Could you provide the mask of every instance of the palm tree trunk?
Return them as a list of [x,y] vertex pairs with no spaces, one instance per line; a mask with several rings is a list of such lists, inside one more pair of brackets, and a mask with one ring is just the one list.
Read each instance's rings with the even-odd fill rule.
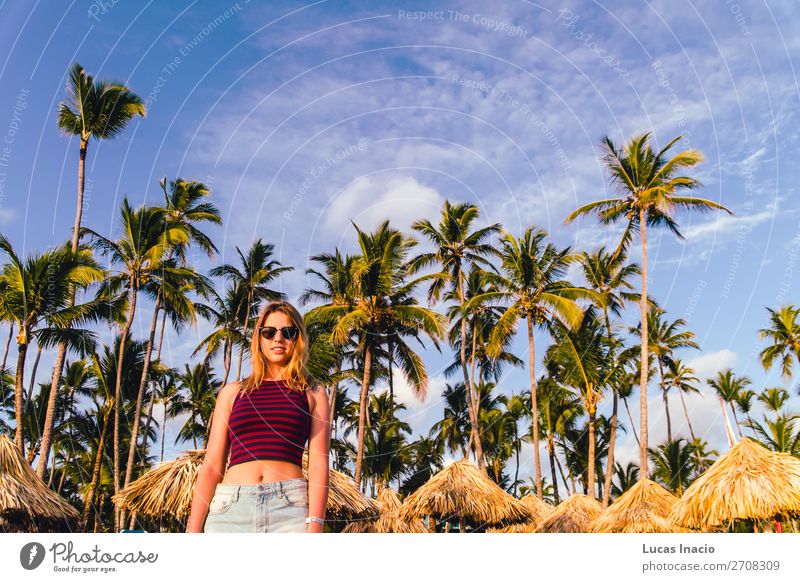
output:
[[43,349],[42,345],[37,343],[37,350],[35,359],[33,365],[31,369],[31,374],[28,391],[25,400],[24,405],[29,405],[33,398],[33,393],[37,371]]
[[[244,318],[244,336],[246,339],[249,328],[249,324],[250,312],[252,300],[252,292],[248,292],[247,305]],[[241,370],[243,359],[243,355],[245,348],[243,344],[240,349],[239,357],[237,367],[237,381],[241,380]]]
[[85,162],[88,145],[88,139],[82,136],[80,143],[78,173],[78,194],[76,214],[73,230],[72,241],[71,246],[72,252],[76,252],[79,243],[83,204],[85,180]]
[[67,452],[67,456],[64,462],[61,467],[61,473],[58,487],[55,492],[60,495],[66,475],[67,467],[71,460],[73,448],[70,446]]
[[478,407],[480,403],[475,403],[474,388],[471,383],[466,363],[466,315],[463,311],[465,300],[463,288],[463,272],[459,270],[457,282],[460,302],[462,311],[461,318],[461,329],[460,360],[464,378],[465,388],[467,396],[467,405],[471,423],[473,440],[475,445],[475,453],[479,469],[488,477],[488,472],[484,460],[483,450],[479,430],[479,419]]
[[140,457],[144,460],[146,456],[148,435],[149,435],[149,429],[151,425],[153,417],[153,410],[157,392],[155,388],[151,392],[151,397],[148,404],[147,417],[142,437],[142,441],[140,445]]
[[129,485],[133,470],[135,452],[137,447],[138,435],[138,430],[141,417],[141,411],[143,404],[144,393],[147,381],[150,366],[150,362],[158,321],[158,317],[161,301],[161,293],[159,292],[156,297],[150,332],[145,352],[136,405],[132,430],[131,432],[129,452],[124,483],[124,488]]
[[[476,339],[475,326],[473,321],[472,330],[472,341],[470,361],[470,385],[473,387],[472,400],[473,407],[475,411],[475,417],[479,420],[480,398],[475,388],[475,363]],[[487,465],[487,460],[484,456],[484,465]]]
[[161,447],[160,460],[162,463],[164,459],[165,443],[165,437],[167,417],[167,412],[168,402],[165,398],[164,403],[164,410],[162,427],[161,434]]
[[588,411],[589,417],[589,425],[588,429],[589,433],[587,476],[587,490],[592,497],[595,498],[595,460],[596,438],[596,430],[595,421],[596,411],[592,409]]
[[[329,397],[329,402],[330,422],[335,431],[336,424],[335,411],[334,411],[336,400],[338,393],[339,386],[338,382],[335,382],[331,390]],[[338,377],[338,376],[341,371],[341,366],[342,362],[341,359],[337,359],[336,366],[334,370],[334,377]]]
[[[135,311],[137,295],[135,282],[131,276],[129,295],[129,310],[125,325],[121,333],[119,352],[117,364],[115,388],[114,439],[114,467],[113,471],[114,489],[115,494],[119,492],[120,486],[119,478],[120,474],[120,426],[122,370],[124,358],[124,350],[127,336],[132,326]],[[118,518],[118,512],[115,510],[115,517],[114,530],[117,532],[119,523]]]
[[647,317],[647,251],[646,228],[646,218],[644,206],[639,208],[639,220],[642,256],[642,279],[640,304],[641,326],[641,340],[640,397],[640,428],[641,432],[640,445],[640,481],[644,480],[649,478],[648,459],[648,427],[647,394],[649,364],[648,351],[648,338],[649,340]]
[[55,459],[57,455],[57,446],[53,446],[53,458],[52,469],[49,474],[47,485],[48,488],[52,488],[52,486],[55,470]]
[[679,394],[682,404],[687,422],[688,428],[693,441],[696,439],[690,419],[685,401],[683,394],[683,391],[679,389]]
[[724,404],[723,397],[719,396],[720,405],[722,409],[725,424],[726,428],[726,433],[728,438],[729,446],[733,447],[735,440],[732,428],[729,421]]
[[9,334],[6,343],[3,357],[2,361],[2,365],[0,365],[0,373],[6,370],[7,359],[14,330],[15,326],[13,320],[9,325]]
[[371,379],[372,351],[371,347],[368,343],[365,347],[364,360],[364,368],[359,405],[359,421],[358,434],[357,455],[355,473],[355,482],[357,489],[360,485],[361,481],[361,472],[363,459],[364,449],[365,420],[367,415],[367,402],[369,386]]
[[742,438],[742,435],[740,426],[733,402],[730,402],[729,404],[731,408],[736,426],[738,434],[740,439]]
[[626,409],[627,414],[630,421],[631,426],[637,445],[640,445],[640,440],[637,432],[635,426],[631,412],[627,403],[627,399],[623,398],[623,403]]
[[555,460],[561,476],[564,483],[565,488],[570,494],[575,495],[575,490],[574,477],[572,474],[571,470],[569,470],[569,475],[570,479],[568,481],[565,475],[563,467],[560,462],[558,455],[555,455]]
[[[607,508],[610,501],[611,484],[615,459],[615,454],[616,438],[618,419],[618,393],[614,386],[612,386],[612,413],[608,455],[603,484],[602,507]],[[610,349],[612,345],[612,333],[608,311],[608,307],[604,305],[604,315],[607,334]],[[613,357],[616,358],[616,354],[612,351]]]
[[41,454],[36,469],[37,475],[42,479],[47,468],[47,463],[54,427],[58,392],[66,354],[66,343],[60,343],[53,369],[46,413],[41,443]]
[[663,365],[659,359],[659,365],[660,385],[665,409],[667,424],[667,441],[670,442],[672,441],[671,423],[671,419],[669,409],[667,392],[665,388],[664,381]]
[[[560,498],[558,488],[556,470],[556,461],[554,448],[554,444],[552,440],[552,434],[548,434],[548,453],[554,492],[556,504],[560,503]],[[566,487],[566,481],[564,478],[564,483]],[[563,480],[563,473],[562,478]]]
[[95,458],[91,483],[85,498],[83,513],[81,523],[81,530],[86,532],[88,523],[89,515],[100,475],[105,438],[109,424],[108,419],[111,410],[109,407],[103,418],[103,425],[97,451]]
[[227,384],[227,380],[229,376],[230,372],[233,346],[229,341],[224,348],[223,356],[223,360],[224,368],[225,372],[222,384],[223,386]]
[[18,352],[15,383],[15,420],[16,424],[15,435],[15,444],[24,457],[25,453],[23,438],[23,397],[24,389],[23,384],[25,360],[28,344],[27,342],[30,335],[29,329],[22,328],[17,338],[18,346]]
[[533,323],[532,316],[529,312],[526,317],[528,330],[529,358],[529,373],[531,389],[532,438],[533,440],[534,465],[536,487],[537,491],[537,496],[540,500],[543,498],[542,479],[539,452],[538,402],[537,395],[538,387],[535,376],[535,348],[533,332]]
[[515,464],[514,487],[514,497],[517,493],[517,484],[519,476],[519,465],[520,443],[521,441],[517,436],[515,446]]

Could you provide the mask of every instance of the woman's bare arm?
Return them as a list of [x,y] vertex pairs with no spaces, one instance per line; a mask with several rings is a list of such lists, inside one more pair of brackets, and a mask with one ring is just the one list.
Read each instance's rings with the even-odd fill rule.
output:
[[239,382],[233,382],[225,386],[219,391],[211,422],[210,434],[203,463],[199,469],[197,478],[195,483],[191,508],[186,530],[187,533],[202,533],[209,505],[214,495],[217,484],[223,480],[229,450],[228,421],[232,401],[238,390]]
[[[308,449],[309,453],[308,466],[308,480],[309,516],[315,516],[324,519],[328,496],[329,478],[329,453],[331,429],[328,396],[325,388],[321,385],[316,385],[310,390],[311,399],[310,410],[312,418]],[[312,533],[322,533],[322,525],[316,522],[308,523],[307,532]]]

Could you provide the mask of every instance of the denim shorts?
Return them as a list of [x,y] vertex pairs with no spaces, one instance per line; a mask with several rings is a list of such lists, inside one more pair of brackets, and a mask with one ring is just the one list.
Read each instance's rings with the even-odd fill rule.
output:
[[210,504],[204,527],[204,533],[227,533],[231,532],[248,533],[305,533],[307,526],[305,520],[308,515],[308,483],[304,477],[280,481],[245,485],[219,483]]

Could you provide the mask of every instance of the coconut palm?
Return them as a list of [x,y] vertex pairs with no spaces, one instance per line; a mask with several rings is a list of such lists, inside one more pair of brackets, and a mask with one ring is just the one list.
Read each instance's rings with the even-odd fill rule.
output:
[[228,286],[221,296],[213,287],[207,291],[212,302],[195,304],[195,310],[205,319],[210,322],[213,330],[207,337],[203,338],[193,352],[192,357],[201,351],[205,351],[204,361],[207,365],[213,358],[221,352],[223,356],[224,376],[221,384],[226,385],[229,376],[232,363],[232,356],[234,348],[246,349],[248,339],[244,335],[236,314],[244,300],[244,288],[235,286]]
[[385,221],[372,233],[363,232],[354,224],[358,239],[360,254],[353,264],[352,279],[357,301],[353,306],[336,302],[318,306],[306,314],[306,319],[312,323],[333,324],[331,340],[335,345],[345,345],[354,334],[358,339],[358,351],[363,369],[359,402],[359,426],[355,478],[356,484],[360,485],[368,391],[374,379],[374,368],[380,361],[386,330],[404,330],[394,338],[394,347],[401,372],[411,388],[421,398],[425,397],[428,384],[428,375],[420,356],[404,341],[407,336],[419,338],[420,333],[427,335],[438,350],[438,341],[444,334],[445,319],[440,314],[416,304],[413,294],[421,279],[410,279],[406,255],[417,242],[389,226],[389,221]]
[[684,394],[695,393],[702,394],[697,386],[699,379],[694,374],[695,370],[685,365],[682,360],[676,358],[673,362],[673,367],[667,371],[664,377],[664,382],[668,390],[673,389],[677,390],[679,394],[692,441],[696,439],[684,397]]
[[639,233],[642,254],[640,309],[640,318],[642,329],[640,347],[640,426],[641,430],[640,449],[640,479],[648,478],[648,442],[647,397],[648,371],[649,367],[647,317],[648,305],[647,282],[647,226],[667,226],[679,239],[683,237],[671,215],[676,208],[694,209],[702,212],[717,209],[733,214],[719,203],[704,199],[677,195],[679,190],[699,188],[702,184],[691,176],[680,175],[681,171],[695,166],[703,160],[702,154],[695,150],[684,150],[669,158],[669,151],[683,136],[672,139],[656,153],[649,142],[650,133],[646,132],[632,138],[624,147],[618,148],[609,137],[603,137],[604,162],[614,184],[621,191],[622,197],[594,201],[575,210],[564,220],[567,224],[582,215],[596,213],[605,225],[623,219],[626,223],[620,242],[613,255],[615,257],[627,249],[635,234]]
[[[659,307],[653,307],[647,312],[647,326],[649,337],[648,349],[655,357],[658,366],[662,398],[664,404],[667,423],[667,441],[672,442],[671,418],[669,410],[668,393],[670,385],[665,379],[665,365],[669,371],[674,369],[674,354],[677,350],[687,348],[700,349],[694,340],[695,334],[690,331],[679,331],[679,328],[686,324],[685,320],[680,318],[672,322],[667,321],[665,317],[665,311]],[[641,331],[641,325],[630,330],[635,335],[639,335]]]
[[[241,327],[243,337],[249,337],[249,328],[250,320],[263,301],[280,300],[285,299],[285,294],[267,287],[282,273],[289,271],[294,267],[281,266],[280,262],[272,259],[275,245],[264,243],[261,239],[257,239],[252,245],[246,255],[236,246],[236,250],[241,264],[241,268],[231,264],[224,264],[211,270],[210,275],[216,277],[222,277],[232,283],[234,287],[240,290],[244,303],[238,306],[235,316]],[[246,346],[242,344],[240,348],[237,370],[237,381],[241,379],[241,367]]]
[[[510,337],[514,335],[520,318],[526,318],[529,355],[529,374],[533,409],[538,411],[535,360],[534,327],[554,333],[554,326],[562,325],[575,329],[580,323],[582,312],[575,300],[581,298],[591,298],[595,295],[589,290],[577,287],[563,278],[574,258],[569,247],[560,251],[551,243],[545,244],[547,232],[529,226],[519,239],[508,233],[503,233],[500,241],[501,275],[486,275],[500,289],[482,294],[469,301],[464,309],[471,309],[489,301],[509,302],[510,304],[491,332],[487,352],[491,356],[498,356]],[[533,415],[532,435],[533,441],[535,478],[537,485],[537,496],[541,497],[541,469],[539,457],[538,428],[538,415]]]
[[695,468],[695,455],[692,444],[687,442],[685,438],[679,438],[673,441],[669,441],[649,451],[654,466],[653,479],[675,494],[680,497],[685,489],[690,485]]
[[198,449],[198,436],[201,440],[201,448],[205,448],[210,428],[210,421],[216,400],[216,388],[218,384],[214,376],[202,362],[191,368],[185,364],[183,373],[177,375],[176,379],[180,388],[183,392],[184,398],[173,400],[170,407],[170,415],[174,417],[180,414],[189,414],[188,419],[180,429],[176,438],[175,443],[192,440],[194,448]]
[[757,440],[771,450],[778,452],[791,454],[800,458],[800,426],[798,426],[798,416],[793,414],[791,415],[778,415],[775,419],[765,418],[761,424],[750,419],[749,425],[756,435]]
[[429,436],[419,438],[409,445],[410,458],[409,463],[409,477],[399,487],[399,492],[404,495],[409,495],[425,483],[444,466],[444,444],[442,440]]
[[788,391],[780,387],[773,387],[769,388],[766,388],[762,393],[758,395],[757,399],[771,411],[777,415],[781,413],[783,407],[790,397]]
[[466,389],[463,383],[454,384],[446,383],[441,395],[441,399],[444,405],[443,415],[442,419],[434,423],[430,430],[429,436],[435,440],[452,453],[460,452],[462,456],[466,459],[469,436],[469,413],[467,409]]
[[173,270],[167,263],[168,253],[173,244],[188,243],[188,237],[183,229],[166,222],[164,208],[144,205],[136,209],[131,207],[126,196],[122,202],[120,212],[121,236],[116,240],[112,240],[85,226],[82,231],[91,237],[93,247],[110,258],[112,264],[119,265],[119,269],[103,283],[102,292],[109,296],[120,295],[123,290],[127,301],[127,312],[121,329],[115,390],[114,433],[114,494],[118,493],[120,486],[120,414],[123,404],[121,391],[122,377],[122,364],[126,343],[135,315],[139,290],[152,278]]
[[783,306],[777,310],[768,309],[770,326],[759,330],[759,338],[771,341],[769,345],[760,352],[759,356],[762,364],[766,370],[770,370],[775,362],[779,360],[782,376],[787,380],[791,378],[795,360],[800,358],[800,322],[798,322],[799,309],[792,304]]
[[407,475],[410,467],[412,451],[407,439],[411,434],[411,428],[407,423],[396,418],[396,412],[405,410],[405,405],[392,403],[387,391],[382,393],[370,395],[369,415],[371,428],[365,432],[364,473],[373,483],[375,495],[392,482]]
[[630,462],[624,467],[618,463],[615,464],[614,473],[616,481],[612,483],[612,497],[617,498],[639,481],[639,468],[635,463]]
[[[473,224],[479,216],[478,207],[464,202],[452,205],[446,199],[440,217],[439,223],[435,226],[427,219],[421,219],[414,222],[411,227],[430,241],[434,247],[433,251],[420,254],[410,261],[409,272],[413,274],[428,267],[435,266],[440,267],[440,271],[430,276],[432,281],[428,291],[429,306],[438,301],[446,287],[450,288],[458,298],[460,307],[464,312],[466,300],[464,289],[466,274],[472,264],[489,268],[491,264],[486,257],[497,256],[497,251],[488,241],[489,237],[500,231],[501,226],[497,223],[481,228],[473,229]],[[466,352],[467,320],[461,317],[461,333],[460,356],[464,382],[467,389],[467,404],[478,466],[482,472],[487,473],[478,426],[478,412],[473,403],[476,399],[475,390],[468,374]]]
[[[102,279],[104,273],[87,249],[81,247],[76,253],[67,245],[25,258],[19,257],[6,237],[0,234],[0,251],[9,258],[0,271],[0,283],[3,293],[3,308],[8,317],[12,318],[19,331],[17,338],[17,363],[15,379],[15,443],[24,456],[22,413],[23,415],[23,383],[26,354],[30,340],[35,332],[38,336],[40,345],[62,341],[78,349],[89,346],[95,337],[91,332],[75,327],[84,323],[98,320],[102,313],[102,303],[96,299],[73,307],[68,300],[71,287],[85,288]],[[48,415],[54,412],[55,402],[52,409],[48,406]]]
[[707,384],[714,389],[718,396],[722,405],[730,447],[735,443],[735,438],[723,404],[727,403],[730,407],[737,427],[739,427],[739,423],[734,404],[741,390],[742,390],[752,383],[746,376],[737,377],[731,368],[718,371],[714,378],[707,379]]

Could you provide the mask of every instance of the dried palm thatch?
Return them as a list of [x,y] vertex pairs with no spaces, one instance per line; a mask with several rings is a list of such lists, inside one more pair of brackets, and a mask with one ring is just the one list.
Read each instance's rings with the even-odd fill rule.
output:
[[493,528],[486,529],[488,533],[534,533],[538,526],[554,508],[534,495],[529,494],[522,497],[520,501],[528,507],[532,515],[532,519],[524,522]]
[[593,522],[602,514],[602,505],[595,499],[583,494],[574,494],[566,499],[550,512],[538,527],[536,531],[540,533],[581,533],[590,532]]
[[[136,512],[143,516],[154,518],[171,517],[182,521],[186,519],[190,510],[197,475],[205,455],[205,449],[186,451],[186,455],[164,463],[149,471],[113,497],[113,502],[120,508]],[[326,510],[326,521],[335,522],[377,518],[379,513],[378,507],[373,500],[367,498],[359,492],[352,480],[342,473],[331,470],[329,477],[329,492]],[[307,475],[307,452],[303,459],[303,473]]]
[[465,459],[453,463],[440,471],[405,500],[400,511],[400,519],[407,520],[424,517],[428,515],[446,519],[459,519],[463,524],[470,523],[477,527],[488,525],[502,526],[531,520],[532,516],[527,506],[507,493],[469,461]]
[[185,456],[161,464],[147,472],[111,498],[119,509],[131,511],[143,516],[159,519],[167,516],[184,521],[188,516],[191,507],[194,485],[205,454],[205,450],[189,450]]
[[349,523],[341,532],[346,533],[428,533],[427,529],[421,520],[415,519],[408,521],[402,520],[398,515],[402,504],[396,491],[386,486],[378,495],[377,502],[380,508],[380,516],[375,520],[363,520]]
[[29,465],[13,442],[6,435],[0,435],[0,532],[9,533],[18,532],[44,533],[77,531],[77,521],[80,516],[78,511],[64,499],[46,486]]
[[675,533],[688,531],[669,522],[666,518],[672,508],[679,499],[660,485],[648,479],[643,479],[623,493],[594,523],[591,530],[595,533]]
[[775,453],[749,438],[743,438],[721,457],[692,484],[671,510],[668,519],[679,526],[695,529],[726,528],[736,519],[767,520],[780,513],[791,513],[800,511],[800,462]]

